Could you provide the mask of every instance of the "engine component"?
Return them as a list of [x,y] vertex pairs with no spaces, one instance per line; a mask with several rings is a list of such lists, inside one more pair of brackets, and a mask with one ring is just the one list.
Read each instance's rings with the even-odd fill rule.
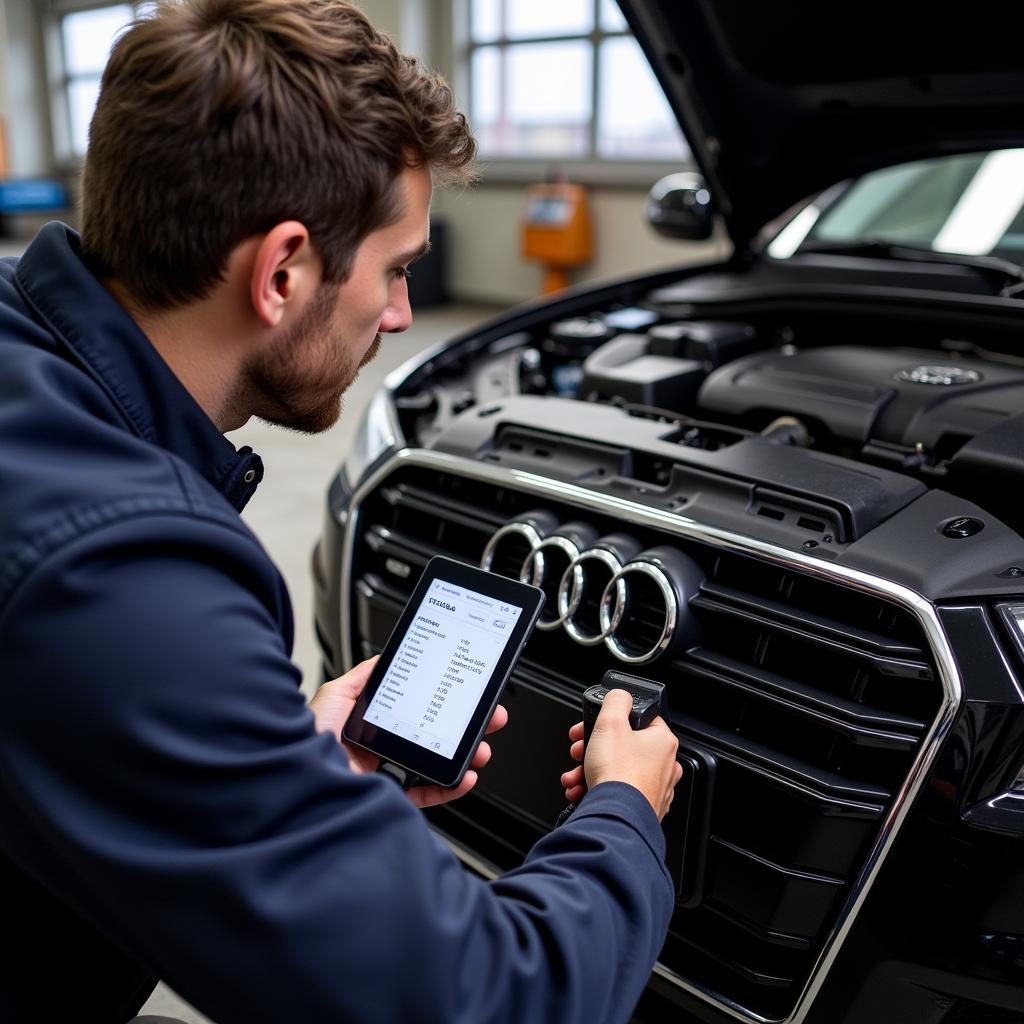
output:
[[708,413],[728,416],[756,428],[783,414],[818,423],[835,438],[855,443],[880,442],[940,458],[950,458],[963,443],[1024,409],[1024,369],[969,359],[939,365],[935,351],[838,346],[806,350],[787,355],[774,351],[747,357],[712,372],[701,389],[697,404]]
[[552,339],[562,342],[569,342],[590,348],[611,339],[615,333],[614,329],[610,328],[603,319],[588,317],[575,317],[555,322],[549,326],[549,335]]
[[794,417],[783,416],[775,420],[761,431],[761,436],[772,443],[805,448],[810,446],[811,439],[806,426],[799,420]]
[[752,325],[743,323],[710,321],[681,321],[656,325],[647,333],[651,341],[649,352],[655,355],[666,355],[701,361],[711,368],[717,367],[753,352],[760,343],[757,333]]
[[624,334],[600,347],[584,362],[583,377],[579,390],[581,398],[595,395],[606,398],[616,398],[625,402],[670,409],[685,409],[691,405],[705,376],[704,364],[694,359],[682,359],[674,356],[650,354],[651,340],[648,335]]

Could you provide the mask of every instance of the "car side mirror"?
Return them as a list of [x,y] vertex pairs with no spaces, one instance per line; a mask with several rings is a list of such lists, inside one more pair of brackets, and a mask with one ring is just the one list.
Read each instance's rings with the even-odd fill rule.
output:
[[681,172],[671,174],[661,179],[652,187],[647,197],[646,215],[650,224],[659,234],[672,238],[694,240],[705,240],[711,237],[714,225],[714,208],[711,195],[702,177],[696,173]]

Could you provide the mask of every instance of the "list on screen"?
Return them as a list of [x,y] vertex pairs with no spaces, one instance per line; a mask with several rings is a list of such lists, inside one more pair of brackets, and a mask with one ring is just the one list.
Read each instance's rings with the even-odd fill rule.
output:
[[366,711],[365,720],[447,758],[453,757],[523,608],[437,578],[430,585],[384,677]]

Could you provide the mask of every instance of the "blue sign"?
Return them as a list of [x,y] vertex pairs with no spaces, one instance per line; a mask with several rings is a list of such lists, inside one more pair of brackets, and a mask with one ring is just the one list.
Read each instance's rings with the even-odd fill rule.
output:
[[0,181],[0,214],[15,213],[36,212],[67,208],[69,204],[68,188],[58,182],[39,179],[26,179],[24,180]]

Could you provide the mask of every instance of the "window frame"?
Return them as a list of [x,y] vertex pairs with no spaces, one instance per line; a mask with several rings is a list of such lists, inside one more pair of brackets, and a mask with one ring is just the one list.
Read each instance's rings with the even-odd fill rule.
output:
[[45,56],[50,97],[51,129],[54,159],[58,169],[74,172],[80,168],[85,155],[75,150],[71,122],[71,108],[70,91],[73,83],[87,81],[100,81],[103,72],[73,74],[69,71],[62,27],[63,20],[69,15],[127,5],[132,8],[135,17],[144,6],[147,0],[49,0],[46,11],[45,36]]
[[630,28],[615,30],[604,29],[601,24],[601,0],[590,0],[593,12],[593,27],[589,33],[547,35],[511,40],[504,36],[484,42],[474,40],[472,34],[472,0],[453,0],[456,64],[455,84],[459,94],[467,98],[468,112],[472,111],[472,64],[474,52],[484,48],[520,46],[584,40],[590,44],[592,57],[590,89],[592,114],[588,128],[588,154],[582,157],[560,156],[541,157],[479,156],[479,162],[483,175],[481,185],[543,182],[556,168],[576,183],[626,188],[649,187],[660,178],[675,171],[699,171],[684,135],[689,156],[678,158],[621,159],[601,156],[597,150],[600,97],[601,43],[606,40],[620,38],[635,38]]

